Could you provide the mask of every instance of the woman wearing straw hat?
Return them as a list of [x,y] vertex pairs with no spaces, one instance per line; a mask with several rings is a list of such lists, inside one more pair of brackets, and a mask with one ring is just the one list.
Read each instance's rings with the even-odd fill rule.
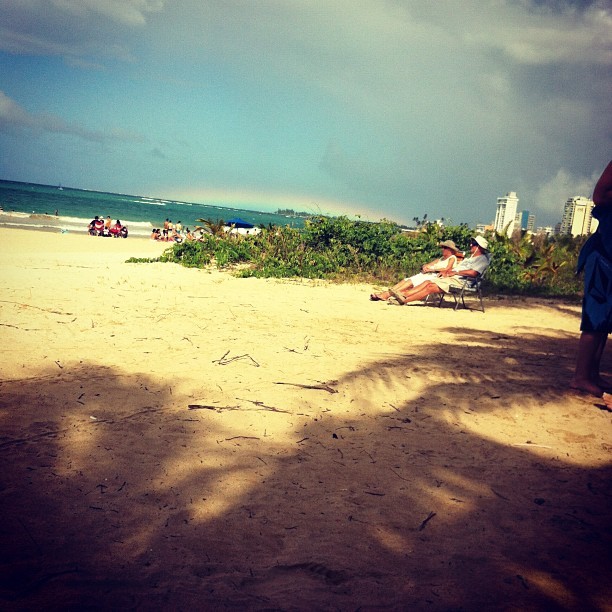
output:
[[422,272],[410,277],[404,279],[387,291],[376,294],[372,293],[369,300],[376,301],[383,301],[392,297],[392,292],[399,292],[410,289],[436,276],[440,273],[450,271],[458,262],[459,257],[462,253],[451,239],[442,242],[438,244],[442,249],[442,256],[439,258],[427,264],[423,265]]

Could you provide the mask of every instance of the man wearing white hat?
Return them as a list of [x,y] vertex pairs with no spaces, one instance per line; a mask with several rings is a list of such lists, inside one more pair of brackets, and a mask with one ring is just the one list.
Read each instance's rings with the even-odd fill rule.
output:
[[448,293],[451,287],[461,288],[469,278],[474,278],[482,275],[489,265],[490,259],[488,252],[488,241],[482,236],[477,236],[471,240],[470,249],[470,256],[452,270],[442,272],[439,277],[425,282],[407,291],[397,292],[392,290],[392,295],[401,305],[410,302],[423,300],[430,294]]

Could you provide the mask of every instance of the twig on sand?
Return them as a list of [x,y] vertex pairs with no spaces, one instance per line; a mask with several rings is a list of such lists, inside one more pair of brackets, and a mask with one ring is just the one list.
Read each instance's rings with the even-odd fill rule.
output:
[[253,359],[250,355],[246,354],[237,356],[230,358],[225,359],[230,352],[229,349],[220,359],[214,360],[213,359],[212,363],[217,363],[220,365],[226,365],[235,361],[246,358],[250,360],[256,367],[260,367],[260,364]]
[[510,501],[509,498],[506,497],[491,487],[491,491],[498,497],[506,501]]
[[389,469],[399,478],[405,481],[410,482],[410,480],[403,477],[399,474],[392,468]]
[[22,307],[32,308],[35,309],[53,314],[64,315],[69,316],[75,314],[70,312],[63,312],[55,310],[40,307],[24,303],[6,300],[0,300],[0,302],[5,303],[16,304]]
[[[239,405],[233,406],[218,406],[199,404],[188,404],[188,410],[212,410],[217,412],[239,410],[243,407]],[[269,406],[264,405],[263,402],[256,400],[250,400],[238,398],[241,401],[246,401],[255,404],[259,410],[281,413],[289,413],[289,411]]]
[[2,448],[27,442],[35,441],[36,440],[47,437],[52,437],[64,433],[68,431],[68,429],[63,429],[61,430],[51,431],[33,435],[28,437],[10,440],[0,443],[0,448]]
[[217,412],[221,412],[224,410],[236,410],[240,408],[240,406],[217,406],[197,404],[191,404],[187,406],[189,410],[201,410],[199,409],[213,410]]
[[432,511],[428,515],[422,522],[418,528],[418,531],[422,531],[430,520],[435,516],[436,516],[436,513]]
[[536,444],[529,442],[525,443],[515,443],[511,445],[514,447],[531,447],[548,449],[552,449],[552,447],[551,446]]
[[246,401],[254,404],[264,410],[280,413],[289,413],[289,411],[265,405],[262,401],[237,398],[241,401]]
[[305,389],[317,390],[321,390],[326,391],[332,394],[338,393],[338,391],[327,384],[311,385],[287,382],[275,382],[275,384],[284,385],[288,385],[297,387]]

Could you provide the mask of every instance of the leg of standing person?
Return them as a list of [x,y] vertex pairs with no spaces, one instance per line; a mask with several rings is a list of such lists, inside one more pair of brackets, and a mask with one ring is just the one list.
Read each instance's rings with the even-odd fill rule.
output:
[[579,340],[575,372],[574,377],[570,385],[571,388],[587,392],[597,396],[602,396],[603,390],[600,386],[599,366],[607,338],[607,334],[603,332],[582,332]]
[[604,391],[609,390],[606,381],[602,379],[600,373],[600,369],[601,361],[608,338],[608,333],[602,334],[595,354],[594,363],[594,369],[595,381]]

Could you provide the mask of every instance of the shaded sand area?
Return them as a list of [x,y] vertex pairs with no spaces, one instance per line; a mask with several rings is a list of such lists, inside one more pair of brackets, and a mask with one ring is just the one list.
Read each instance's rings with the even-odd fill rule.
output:
[[486,314],[426,306],[394,307],[368,301],[371,286],[234,278],[226,273],[186,269],[170,264],[125,264],[127,256],[157,256],[165,246],[145,240],[116,240],[0,229],[2,296],[0,303],[0,509],[0,605],[1,609],[347,610],[611,610],[611,415],[599,408],[599,400],[567,394],[578,334],[580,306],[555,302],[488,299]]

